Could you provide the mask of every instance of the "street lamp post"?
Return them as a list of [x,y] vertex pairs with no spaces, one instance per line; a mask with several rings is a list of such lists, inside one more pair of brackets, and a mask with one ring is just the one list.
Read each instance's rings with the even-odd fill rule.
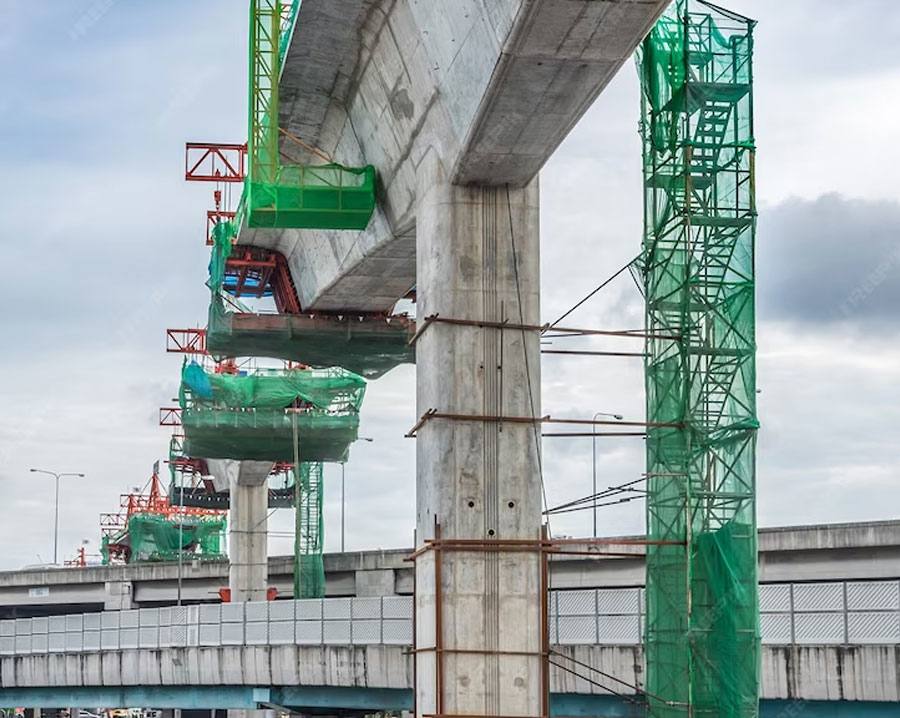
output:
[[597,510],[598,509],[597,488],[596,451],[596,421],[600,416],[612,418],[618,421],[623,419],[623,415],[600,412],[596,412],[592,418],[592,455],[592,536],[597,539],[598,535]]
[[67,476],[84,478],[85,474],[74,472],[54,472],[41,469],[31,468],[30,472],[35,473],[39,473],[55,477],[55,498],[54,521],[54,541],[53,564],[58,566],[58,539],[59,517],[59,481],[61,477]]

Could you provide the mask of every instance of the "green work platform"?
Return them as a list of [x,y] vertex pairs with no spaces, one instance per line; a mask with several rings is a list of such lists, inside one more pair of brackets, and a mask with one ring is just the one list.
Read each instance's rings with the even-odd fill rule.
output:
[[[244,410],[205,408],[185,409],[182,413],[185,451],[190,455],[221,459],[290,461],[294,460],[293,412],[283,409],[248,409]],[[300,457],[304,461],[345,461],[351,444],[357,439],[359,419],[358,414],[333,415],[321,413],[297,413],[296,418]]]
[[415,349],[409,343],[415,333],[415,320],[405,316],[386,317],[310,314],[260,314],[228,311],[220,298],[214,297],[210,306],[207,330],[207,350],[216,357],[262,356],[297,362],[319,367],[339,366],[370,379],[378,378],[398,365],[415,362]]
[[283,228],[308,229],[361,230],[365,229],[374,211],[376,200],[376,173],[374,167],[349,168],[338,164],[315,165],[283,165],[278,167],[275,183],[246,182],[244,199],[246,223],[250,228]]
[[184,434],[183,455],[204,458],[287,461],[295,461],[295,442],[303,461],[342,461],[346,459],[350,444],[356,440],[359,421],[358,413],[365,393],[365,379],[344,369],[263,370],[242,374],[210,374],[193,361],[183,367],[179,397]]

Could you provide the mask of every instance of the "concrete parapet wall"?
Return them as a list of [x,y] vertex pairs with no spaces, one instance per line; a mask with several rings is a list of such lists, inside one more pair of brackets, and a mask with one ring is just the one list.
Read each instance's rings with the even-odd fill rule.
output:
[[[320,686],[410,689],[412,685],[412,662],[408,647],[380,645],[350,646],[240,646],[200,647],[23,656],[0,659],[0,688],[107,686],[208,686],[212,685],[283,686],[315,685]],[[900,701],[898,689],[900,646],[766,646],[762,653],[763,698],[844,701]],[[555,660],[608,685],[609,681],[567,660],[568,656],[630,683],[643,681],[643,655],[640,646],[558,646]],[[554,666],[551,671],[551,691],[555,693],[602,694],[606,691]]]

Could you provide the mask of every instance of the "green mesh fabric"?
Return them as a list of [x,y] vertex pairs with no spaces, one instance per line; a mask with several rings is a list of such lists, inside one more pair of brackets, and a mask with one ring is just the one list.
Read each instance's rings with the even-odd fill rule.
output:
[[755,219],[752,107],[752,21],[701,1],[678,0],[658,22],[642,45],[638,64],[642,82],[642,133],[644,144],[645,232],[641,259],[649,338],[645,365],[648,421],[679,426],[649,428],[647,440],[648,489],[647,518],[649,539],[669,543],[648,547],[646,649],[649,714],[655,718],[696,717],[754,718],[758,715],[759,655],[756,554],[755,465],[756,413],[754,279]]
[[189,371],[199,365],[185,363],[182,374],[182,391],[181,404],[183,409],[190,399],[193,406],[221,407],[235,409],[251,409],[286,408],[296,400],[309,404],[313,410],[333,412],[359,411],[365,392],[366,381],[356,374],[337,368],[281,371],[283,370],[259,370],[253,373],[232,375],[202,372],[209,384],[211,396],[198,395],[197,386],[190,377]]
[[280,0],[252,0],[250,23],[249,139],[248,146],[249,172],[238,213],[250,227],[308,228],[363,230],[367,225],[375,208],[376,174],[372,165],[351,169],[335,163],[317,166],[293,164],[282,165],[279,126],[279,85],[282,67],[297,14],[297,2],[285,3]]
[[263,356],[298,362],[317,367],[340,366],[370,379],[379,378],[399,364],[415,362],[415,350],[409,343],[415,328],[414,321],[403,318],[391,319],[320,315],[313,316],[284,314],[264,315],[228,311],[219,297],[213,297],[210,305],[207,329],[207,349],[213,355],[222,357]]
[[248,227],[270,227],[306,229],[364,230],[375,209],[375,169],[370,165],[360,168],[350,168],[335,164],[314,166],[288,165],[281,166],[273,183],[251,182],[246,185],[245,206]]
[[284,461],[294,461],[294,432],[299,436],[300,454],[307,461],[344,461],[347,457],[350,444],[357,439],[359,411],[365,392],[365,380],[357,375],[338,368],[323,370],[259,371],[253,374],[231,375],[207,373],[198,364],[186,362],[183,368],[180,395],[184,433],[183,455],[194,457]]
[[325,577],[323,560],[324,528],[322,507],[323,503],[323,465],[319,463],[302,463],[299,479],[294,481],[295,493],[295,557],[294,594],[295,598],[319,598],[325,596]]
[[[170,518],[153,514],[135,514],[128,519],[127,534],[131,549],[129,563],[136,563],[177,560],[181,553],[185,559],[196,560],[224,560],[223,540],[226,526],[225,518],[209,518],[186,516],[180,528],[181,517]],[[108,538],[104,537],[104,558],[108,561]]]
[[[293,425],[293,413],[283,410],[256,410],[238,411],[202,408],[186,409],[181,413],[185,437],[184,444],[186,455],[207,458],[223,458],[253,460],[292,461],[294,456]],[[311,461],[344,461],[348,458],[350,445],[358,438],[359,417],[355,414],[333,416],[326,414],[298,413],[296,417],[301,456]]]

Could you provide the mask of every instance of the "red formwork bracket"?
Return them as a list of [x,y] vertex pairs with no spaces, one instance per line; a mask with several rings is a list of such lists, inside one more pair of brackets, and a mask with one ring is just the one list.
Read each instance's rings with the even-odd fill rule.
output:
[[186,143],[185,158],[185,180],[190,181],[223,182],[230,182],[234,183],[243,182],[246,175],[247,144],[203,143]]
[[162,407],[159,411],[159,426],[181,426],[181,407]]
[[166,351],[169,353],[176,353],[198,355],[207,355],[206,342],[206,330],[199,328],[191,328],[187,329],[166,329]]

